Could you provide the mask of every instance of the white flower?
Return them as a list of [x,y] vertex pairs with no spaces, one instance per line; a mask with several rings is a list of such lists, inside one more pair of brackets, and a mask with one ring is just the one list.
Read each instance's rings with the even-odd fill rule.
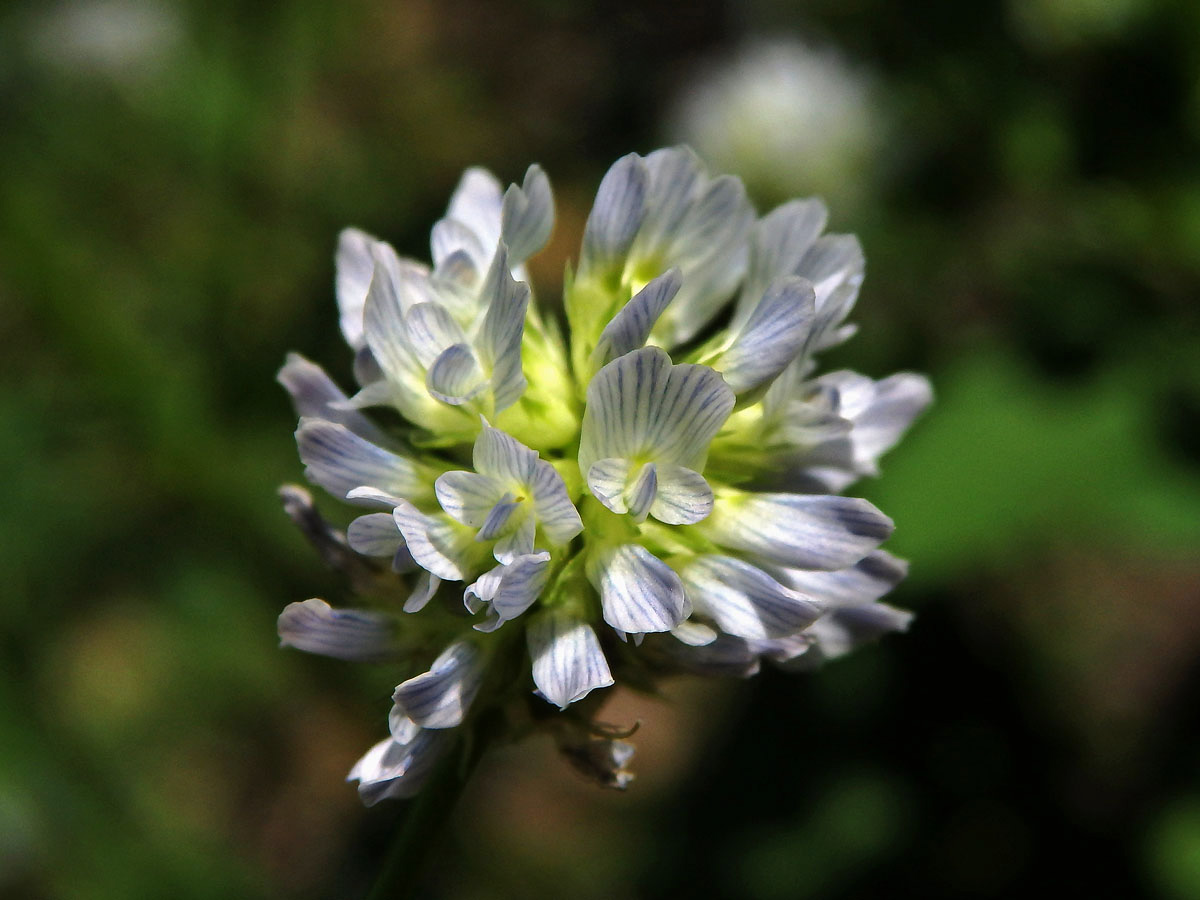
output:
[[[469,170],[432,234],[433,266],[399,258],[389,246],[353,229],[339,240],[337,288],[343,333],[356,354],[360,391],[350,399],[315,365],[293,354],[279,374],[302,419],[296,438],[308,478],[342,500],[373,508],[339,534],[289,491],[291,513],[317,544],[378,600],[372,610],[336,610],[316,598],[287,607],[278,624],[283,644],[344,659],[408,666],[394,693],[390,738],[373,747],[351,773],[366,802],[413,794],[460,729],[484,709],[507,711],[512,733],[522,730],[514,708],[530,702],[555,712],[560,744],[576,766],[613,787],[628,784],[631,746],[594,725],[595,702],[640,652],[667,668],[751,674],[763,659],[791,666],[811,665],[908,623],[908,615],[877,601],[904,576],[904,565],[879,549],[893,522],[866,501],[830,494],[869,474],[931,397],[926,380],[906,373],[878,382],[845,371],[814,377],[817,354],[854,333],[846,321],[863,279],[863,253],[850,236],[824,235],[825,209],[817,200],[791,201],[757,220],[738,179],[709,176],[691,150],[675,148],[621,158],[604,178],[584,232],[579,267],[565,285],[566,340],[533,306],[522,263],[547,241],[554,216],[549,181],[536,165],[506,191],[484,170]],[[405,429],[385,428],[363,411],[388,406],[409,423]],[[641,644],[645,647],[615,653],[618,639]]]

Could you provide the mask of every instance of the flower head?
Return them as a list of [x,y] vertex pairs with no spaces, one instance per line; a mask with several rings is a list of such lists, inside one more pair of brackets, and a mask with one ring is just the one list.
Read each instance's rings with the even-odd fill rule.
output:
[[[413,795],[452,740],[453,730],[490,709],[510,737],[537,725],[551,729],[571,763],[611,787],[628,784],[632,746],[595,723],[596,698],[628,672],[638,681],[674,671],[752,674],[763,660],[794,667],[809,666],[908,624],[909,615],[878,600],[905,575],[905,565],[879,548],[893,522],[868,502],[837,494],[876,466],[932,396],[925,378],[904,373],[878,382],[846,371],[816,376],[816,355],[854,333],[846,322],[863,278],[863,255],[853,236],[823,234],[826,210],[818,200],[791,201],[758,219],[737,178],[710,176],[691,150],[675,148],[621,158],[604,177],[585,229],[578,266],[564,288],[565,334],[532,303],[523,263],[547,242],[555,214],[548,178],[537,165],[507,190],[480,168],[467,171],[432,236],[432,266],[399,257],[389,245],[351,228],[338,241],[336,285],[343,333],[356,353],[357,393],[348,397],[313,363],[292,354],[280,374],[301,419],[296,438],[309,480],[349,503],[372,508],[340,532],[325,524],[302,489],[285,488],[285,507],[330,562],[347,570],[373,608],[338,610],[317,599],[291,604],[278,620],[283,644],[348,660],[390,661],[408,674],[395,689],[389,735],[350,772],[365,802]],[[406,427],[389,429],[367,415],[375,407],[397,411]]]

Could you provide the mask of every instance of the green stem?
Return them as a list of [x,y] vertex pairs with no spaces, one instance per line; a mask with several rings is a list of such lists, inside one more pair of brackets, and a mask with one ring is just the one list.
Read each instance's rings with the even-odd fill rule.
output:
[[443,836],[465,787],[489,743],[482,728],[465,732],[441,761],[417,797],[410,801],[399,829],[367,900],[399,900],[416,897],[422,886],[425,869],[433,856],[433,846]]

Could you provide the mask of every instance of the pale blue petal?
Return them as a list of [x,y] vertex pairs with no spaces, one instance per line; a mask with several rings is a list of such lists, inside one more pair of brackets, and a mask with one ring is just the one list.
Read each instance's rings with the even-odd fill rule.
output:
[[648,184],[644,218],[633,251],[635,256],[662,254],[670,240],[677,232],[706,182],[703,165],[693,151],[685,146],[659,149],[647,155],[644,161],[648,176]]
[[378,447],[342,426],[320,419],[302,419],[296,433],[299,454],[306,467],[306,476],[338,498],[345,499],[350,491],[359,486],[370,486],[393,495],[414,499],[423,499],[429,496],[428,474],[424,468],[411,460]]
[[359,782],[358,791],[364,805],[372,806],[384,799],[405,799],[415,796],[422,788],[442,754],[450,745],[449,734],[442,730],[420,729],[409,742],[400,743],[390,738],[375,745],[352,769],[347,780]]
[[612,165],[601,181],[594,204],[585,227],[580,265],[581,275],[608,271],[622,263],[636,235],[646,212],[646,197],[648,185],[648,173],[643,160],[635,154],[628,154]]
[[502,214],[502,185],[496,177],[482,167],[472,167],[465,171],[452,195],[446,215],[468,226],[478,238],[483,247],[494,248],[500,237]]
[[509,249],[511,264],[516,265],[532,256],[544,247],[549,238],[554,222],[554,203],[549,181],[541,167],[535,164],[527,168],[522,186],[511,185],[504,194],[501,218],[501,231],[502,239]]
[[548,540],[555,544],[566,544],[583,530],[583,524],[577,510],[571,501],[564,481],[561,476],[549,462],[539,459],[535,463],[534,475],[527,484],[533,496],[533,509],[537,522]]
[[710,539],[727,548],[744,551],[765,562],[798,568],[831,570],[843,568],[858,562],[891,534],[894,525],[890,519],[865,500],[838,496],[765,493],[723,496],[716,504],[713,513],[699,526]]
[[688,525],[703,521],[711,512],[715,504],[712,490],[702,475],[688,468],[670,464],[660,464],[657,468],[657,491],[648,513],[659,521],[674,525]]
[[374,269],[371,247],[377,240],[359,229],[346,227],[339,235],[335,261],[336,266],[335,289],[340,316],[340,326],[347,343],[356,350],[364,346],[363,323],[364,305]]
[[585,479],[592,464],[601,459],[651,457],[657,462],[673,463],[696,469],[701,469],[709,444],[733,408],[735,396],[718,373],[703,365],[672,365],[669,356],[660,348],[648,347],[633,351],[607,364],[589,384],[579,456],[580,467]]
[[314,599],[289,604],[279,616],[277,625],[281,646],[291,647],[308,652],[349,661],[378,661],[394,658],[401,649],[398,640],[395,617],[379,612],[357,609],[335,609],[323,600]]
[[453,471],[442,474],[435,482],[434,489],[439,503],[447,514],[462,524],[477,528],[482,525],[491,510],[504,495],[504,489],[500,482],[486,475],[465,471]]
[[525,317],[530,297],[529,285],[514,280],[509,269],[508,254],[504,245],[500,244],[488,273],[481,296],[487,307],[480,332],[475,344],[484,367],[490,370],[495,413],[499,413],[518,400],[526,387],[526,380],[522,372],[521,349]]
[[614,682],[607,662],[595,633],[589,624],[560,607],[542,612],[533,618],[526,632],[534,682],[541,696],[562,709],[588,695],[592,690],[611,686]]
[[468,608],[478,611],[480,603],[490,604],[496,622],[487,630],[493,630],[505,622],[520,616],[537,600],[549,577],[550,554],[543,551],[515,557],[510,563],[498,566],[486,573],[466,589],[464,600],[468,602]]
[[431,233],[431,250],[435,268],[441,271],[450,257],[462,254],[469,259],[475,272],[486,268],[490,260],[493,248],[485,248],[477,234],[467,225],[453,218],[440,219],[434,226]]
[[775,379],[802,350],[809,336],[815,312],[813,287],[809,282],[797,277],[786,277],[772,283],[730,345],[714,365],[722,374],[731,389],[738,395]]
[[488,513],[479,527],[476,537],[476,541],[486,541],[495,540],[505,532],[514,516],[518,511],[523,509],[523,501],[515,500],[513,493],[505,493]]
[[499,483],[530,484],[533,480],[537,470],[538,454],[500,429],[484,425],[474,445],[472,462],[476,471],[493,478]]
[[533,553],[536,528],[536,524],[531,516],[526,515],[521,520],[518,526],[512,531],[498,540],[493,549],[493,556],[498,562],[506,564],[511,563],[515,558]]
[[441,585],[441,578],[427,571],[421,571],[414,581],[413,588],[403,606],[403,611],[407,613],[416,613],[425,607]]
[[786,203],[770,212],[754,225],[750,239],[750,262],[731,330],[739,328],[772,282],[781,277],[797,274],[805,254],[824,229],[828,216],[827,208],[819,199],[810,198]]
[[821,659],[831,659],[841,656],[861,645],[877,639],[891,632],[901,632],[907,630],[913,617],[912,613],[881,603],[871,603],[840,608],[823,617],[809,629]]
[[403,378],[412,366],[411,355],[405,344],[405,307],[396,291],[397,281],[381,262],[376,262],[373,275],[366,295],[363,314],[364,339],[373,357],[381,369],[392,378]]
[[851,436],[860,462],[873,468],[879,457],[894,446],[916,417],[929,406],[933,398],[932,387],[926,377],[910,373],[898,373],[875,384],[874,397],[867,409],[855,417]]
[[393,702],[405,715],[422,728],[441,729],[460,725],[483,682],[483,660],[478,648],[469,642],[458,641],[451,644],[434,662],[429,671],[408,680],[397,686],[393,695]]
[[761,666],[758,653],[743,639],[722,632],[712,641],[699,646],[670,640],[659,647],[679,667],[698,674],[717,676],[750,677],[758,673]]
[[426,516],[406,501],[401,501],[395,508],[393,515],[413,558],[421,567],[445,580],[464,581],[470,576],[471,549],[474,545],[474,531],[447,518]]
[[486,377],[469,345],[461,343],[446,348],[429,367],[425,380],[426,386],[432,396],[445,403],[456,406],[469,403],[481,394],[488,386]]
[[792,588],[834,606],[860,605],[874,601],[886,594],[904,579],[908,570],[908,563],[882,550],[876,550],[852,566],[834,571],[817,571],[797,569],[781,569],[776,572],[778,578]]
[[670,634],[683,643],[690,646],[703,646],[713,643],[718,637],[718,632],[709,626],[693,620],[688,620],[671,630]]
[[393,558],[404,542],[392,515],[388,513],[373,513],[354,519],[346,530],[347,543],[357,552],[367,556]]
[[655,323],[678,292],[682,283],[682,277],[679,268],[672,268],[651,281],[628,302],[607,325],[601,334],[592,358],[593,367],[598,369],[612,360],[644,345]]
[[448,347],[467,343],[466,336],[449,311],[438,303],[427,302],[416,304],[404,316],[402,325],[405,343],[422,367],[429,368]]
[[658,478],[656,465],[652,462],[643,464],[637,473],[627,484],[624,494],[623,499],[629,513],[635,522],[643,522],[650,512],[658,493]]
[[762,570],[733,557],[701,554],[681,568],[680,575],[696,612],[711,619],[725,632],[747,639],[777,638],[800,631],[816,620],[823,610],[811,599],[781,584]]
[[588,576],[600,593],[604,620],[618,631],[630,634],[669,631],[685,620],[691,611],[682,583],[674,571],[642,546],[633,543],[593,550],[587,562]]
[[387,435],[366,417],[348,406],[348,398],[319,366],[296,353],[288,353],[285,364],[277,375],[277,381],[286,388],[291,396],[294,408],[300,417],[321,418],[343,426],[366,440],[379,445],[387,446],[393,443]]
[[632,470],[632,464],[626,459],[609,457],[595,461],[586,472],[586,480],[589,490],[602,504],[615,513],[623,514],[628,511],[624,496],[626,487]]

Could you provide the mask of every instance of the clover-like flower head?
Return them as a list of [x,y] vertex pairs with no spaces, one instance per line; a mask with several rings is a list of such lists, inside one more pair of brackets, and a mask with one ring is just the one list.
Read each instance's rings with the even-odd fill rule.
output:
[[[876,465],[932,397],[924,377],[904,373],[878,382],[846,371],[815,376],[816,355],[854,333],[846,321],[863,279],[863,255],[853,236],[823,234],[827,214],[819,200],[792,201],[758,219],[737,178],[709,175],[691,150],[675,148],[621,158],[605,175],[584,231],[580,257],[564,288],[565,331],[533,305],[523,263],[548,241],[555,213],[549,180],[537,165],[508,190],[481,168],[467,171],[431,237],[433,266],[400,258],[389,245],[351,228],[338,241],[336,284],[342,330],[355,355],[356,394],[348,397],[313,363],[291,354],[280,374],[301,419],[296,439],[308,479],[345,502],[374,508],[350,522],[344,534],[326,524],[302,488],[285,488],[285,507],[326,558],[373,601],[371,608],[335,609],[317,598],[288,606],[278,621],[283,644],[348,660],[388,662],[407,674],[394,691],[389,736],[369,751],[351,772],[365,802],[415,794],[458,727],[490,709],[513,737],[535,724],[551,729],[573,765],[609,786],[626,786],[632,746],[595,722],[595,699],[627,673],[634,684],[675,671],[752,674],[763,661],[805,668],[908,624],[909,615],[878,600],[905,576],[906,565],[880,548],[893,522],[866,501],[838,495]],[[398,413],[405,427],[390,426],[366,414],[377,407]]]

